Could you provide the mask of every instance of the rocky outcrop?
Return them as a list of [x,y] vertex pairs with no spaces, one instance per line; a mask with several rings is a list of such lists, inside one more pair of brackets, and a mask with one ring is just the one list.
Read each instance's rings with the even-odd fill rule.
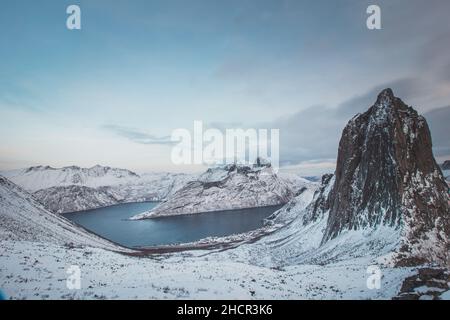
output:
[[231,164],[222,167],[210,168],[196,180],[188,183],[182,188],[153,210],[133,217],[133,219],[138,219],[153,218],[163,216],[191,214],[216,211],[229,210],[285,204],[295,196],[295,192],[292,186],[278,176],[273,170],[270,164],[256,164],[252,166]]
[[402,284],[399,294],[392,299],[396,300],[446,300],[450,299],[450,272],[448,269],[436,268],[423,268],[418,270],[417,274],[407,277]]
[[356,115],[345,127],[340,141],[335,175],[326,175],[311,204],[304,210],[298,212],[296,220],[278,234],[276,252],[290,252],[297,257],[295,262],[311,262],[320,263],[364,255],[383,256],[383,262],[404,266],[431,263],[449,266],[450,242],[450,207],[449,190],[442,173],[433,156],[431,136],[425,119],[395,96],[390,88],[380,93],[374,105],[364,113]]
[[[328,220],[323,242],[337,237],[342,231],[377,227],[383,225],[402,229],[404,235],[397,259],[400,264],[414,264],[427,261],[437,261],[445,262],[449,259],[450,212],[448,188],[441,171],[433,156],[431,137],[426,120],[413,109],[394,96],[391,89],[386,89],[380,93],[375,104],[366,112],[356,116],[348,123],[343,132],[339,147],[334,185],[322,209],[329,211]],[[427,245],[431,240],[433,245]]]

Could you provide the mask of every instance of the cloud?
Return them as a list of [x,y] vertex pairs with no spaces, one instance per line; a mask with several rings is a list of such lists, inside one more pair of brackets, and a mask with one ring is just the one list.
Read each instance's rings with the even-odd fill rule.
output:
[[116,125],[109,124],[111,125],[103,125],[102,128],[103,129],[110,131],[133,142],[141,144],[152,145],[171,145],[177,142],[171,141],[171,136],[164,136],[160,137],[140,131],[132,128]]
[[[413,105],[416,101],[422,104],[422,97],[429,96],[431,88],[424,86],[421,80],[407,78],[377,86],[363,94],[355,96],[334,108],[325,106],[313,106],[288,116],[283,117],[262,125],[264,128],[280,128],[280,159],[282,165],[294,165],[310,161],[327,161],[331,159],[336,159],[339,141],[343,129],[349,120],[355,115],[366,111],[375,101],[379,92],[383,89],[389,87],[393,89],[395,95],[401,98],[407,105]],[[450,154],[449,126],[450,122],[450,106],[426,112],[425,117],[429,123],[434,143],[435,154],[439,156]],[[416,108],[421,112],[421,107]]]

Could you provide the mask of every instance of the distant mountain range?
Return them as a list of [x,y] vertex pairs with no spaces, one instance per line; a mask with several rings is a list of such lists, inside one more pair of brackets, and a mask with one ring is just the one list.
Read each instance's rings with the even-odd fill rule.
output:
[[[36,166],[23,169],[1,172],[2,175],[31,193],[50,211],[56,213],[67,213],[103,207],[121,203],[151,201],[163,201],[174,196],[178,190],[189,190],[192,186],[202,184],[204,179],[215,179],[211,172],[215,171],[215,174],[229,172],[218,169],[211,169],[202,175],[175,173],[152,173],[138,174],[129,170],[97,165],[90,168],[83,168],[76,166],[57,168],[46,166]],[[312,187],[316,185],[294,174],[282,174],[280,179],[276,176],[265,178],[261,180],[265,187],[257,189],[252,195],[253,178],[259,177],[258,173],[250,177],[250,173],[245,174],[239,169],[239,173],[233,181],[239,184],[239,196],[232,205],[227,202],[215,202],[215,206],[225,208],[244,208],[251,206],[282,204],[286,202],[300,189],[305,185]],[[197,206],[198,210],[212,211],[207,205]],[[237,177],[247,177],[249,179],[236,182]],[[224,188],[224,192],[232,192]],[[265,195],[268,191],[272,195]],[[257,200],[250,200],[253,196]]]
[[102,207],[127,202],[161,201],[195,177],[194,175],[169,173],[150,173],[139,175],[129,170],[97,165],[91,168],[83,168],[74,166],[59,168],[54,168],[47,166],[37,166],[24,169],[2,172],[1,174],[31,193],[49,210],[56,213],[61,213],[78,211]]
[[78,247],[85,246],[101,248],[109,250],[126,252],[126,249],[91,233],[80,227],[75,225],[66,219],[47,210],[29,193],[0,175],[0,240],[5,241],[9,240],[16,241],[38,242],[50,244],[54,244],[67,247]]
[[206,212],[258,207],[285,204],[290,200],[303,188],[315,188],[315,184],[295,175],[277,175],[273,170],[270,164],[255,165],[254,166],[231,164],[214,168],[210,168],[196,179],[188,183],[174,193],[158,206],[150,211],[137,215],[132,219],[141,219],[175,215],[193,214]]

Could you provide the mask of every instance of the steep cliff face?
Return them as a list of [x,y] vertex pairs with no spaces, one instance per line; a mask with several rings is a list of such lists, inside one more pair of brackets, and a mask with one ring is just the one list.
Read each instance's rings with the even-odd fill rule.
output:
[[442,173],[433,156],[431,137],[426,120],[413,109],[404,104],[389,88],[380,93],[375,103],[365,113],[356,115],[345,127],[340,141],[335,175],[325,175],[310,205],[305,210],[299,210],[296,220],[287,228],[276,235],[277,252],[290,252],[297,257],[295,262],[321,262],[363,255],[384,256],[388,262],[400,265],[415,265],[428,262],[449,265],[450,210],[448,188]]
[[381,225],[402,229],[403,236],[398,258],[405,264],[433,260],[446,261],[448,258],[450,226],[449,220],[450,214],[448,187],[440,169],[433,156],[431,137],[426,120],[413,109],[394,96],[391,89],[386,89],[380,93],[375,104],[366,112],[356,116],[348,123],[343,132],[339,147],[334,185],[322,210],[329,210],[327,225],[322,242],[335,238],[343,231],[377,227]]

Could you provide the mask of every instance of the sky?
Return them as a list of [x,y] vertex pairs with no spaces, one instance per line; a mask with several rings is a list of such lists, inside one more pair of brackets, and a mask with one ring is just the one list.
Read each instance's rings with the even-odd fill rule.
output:
[[[4,0],[0,6],[0,171],[36,165],[66,166],[73,165],[88,167],[98,164],[126,168],[139,172],[154,171],[194,171],[203,169],[197,166],[176,166],[170,159],[172,144],[167,142],[173,130],[180,128],[192,129],[194,120],[203,121],[208,127],[227,128],[280,128],[280,159],[282,165],[309,176],[333,170],[341,131],[352,116],[369,108],[382,88],[391,87],[396,95],[425,115],[430,125],[436,158],[440,161],[450,158],[450,23],[450,2],[446,0],[401,0],[379,1],[351,0],[328,1],[274,0],[114,0],[67,1],[63,0]],[[366,7],[375,3],[381,7],[381,30],[368,30]],[[81,7],[81,30],[68,30],[66,8],[73,3]]]

